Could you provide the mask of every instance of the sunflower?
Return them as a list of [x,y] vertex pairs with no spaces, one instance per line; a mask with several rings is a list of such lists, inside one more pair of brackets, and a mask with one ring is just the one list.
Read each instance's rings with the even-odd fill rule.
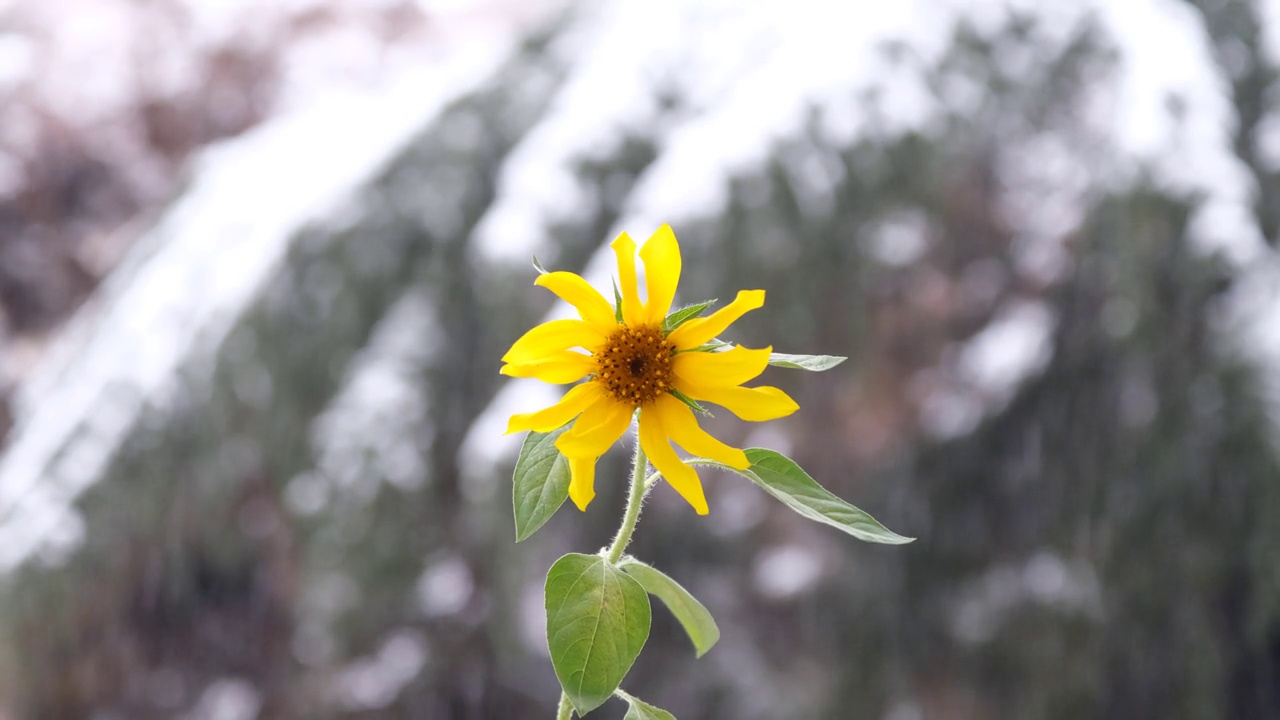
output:
[[689,453],[745,470],[750,464],[742,450],[726,445],[700,428],[689,400],[720,405],[745,421],[766,421],[792,414],[799,406],[779,388],[741,386],[763,373],[773,348],[754,349],[711,342],[743,314],[764,305],[764,290],[741,290],[732,303],[706,317],[667,324],[681,270],[679,243],[670,227],[663,224],[638,251],[645,268],[646,302],[639,299],[635,242],[624,232],[611,244],[617,259],[620,300],[615,308],[580,276],[570,272],[545,272],[535,281],[575,307],[581,318],[554,320],[538,325],[519,338],[503,357],[502,374],[558,384],[576,383],[559,402],[541,411],[511,416],[506,433],[526,431],[549,432],[575,421],[554,443],[568,461],[571,474],[569,494],[582,511],[593,500],[595,463],[627,430],[638,410],[638,440],[649,462],[700,515],[709,511],[697,472],[673,450],[672,441]]

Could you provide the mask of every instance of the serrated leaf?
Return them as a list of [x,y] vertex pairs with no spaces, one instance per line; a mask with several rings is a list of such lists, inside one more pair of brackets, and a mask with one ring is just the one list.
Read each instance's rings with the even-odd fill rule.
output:
[[794,369],[799,369],[817,372],[824,371],[840,364],[845,361],[847,357],[823,355],[809,355],[770,353],[769,364],[775,366]]
[[664,329],[668,332],[677,328],[686,322],[697,317],[709,307],[717,301],[714,299],[712,300],[687,306],[670,313],[664,320]]
[[552,517],[568,497],[570,474],[568,461],[555,446],[555,442],[569,425],[547,433],[529,432],[522,445],[513,476],[513,505],[517,543],[527,539]]
[[744,451],[751,465],[746,471],[739,471],[800,515],[838,529],[864,541],[887,544],[902,544],[912,542],[914,538],[904,537],[889,530],[864,511],[844,501],[821,486],[791,459],[775,451],[761,448],[749,448]]
[[701,657],[716,644],[720,636],[720,631],[709,611],[681,585],[659,570],[632,558],[627,558],[619,566],[639,582],[644,589],[661,600],[681,624],[693,643],[697,657]]
[[651,621],[651,611],[647,593],[639,582],[598,555],[569,554],[560,558],[548,572],[545,589],[548,647],[557,677],[580,717],[601,705],[616,691],[647,640]]
[[682,402],[691,409],[700,414],[707,416],[712,416],[711,412],[701,405],[696,401],[673,387],[668,389],[668,393]]
[[623,691],[619,690],[615,693],[629,704],[629,709],[623,720],[677,720],[674,716],[670,713],[638,699]]
[[536,256],[532,256],[532,263],[535,270],[541,275],[549,274],[549,271],[544,268],[539,261]]

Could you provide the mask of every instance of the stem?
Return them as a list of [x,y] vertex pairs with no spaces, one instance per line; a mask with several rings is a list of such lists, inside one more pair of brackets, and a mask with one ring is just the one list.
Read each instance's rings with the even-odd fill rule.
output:
[[612,565],[616,565],[631,540],[648,487],[645,481],[645,470],[647,466],[647,459],[642,447],[637,443],[630,484],[629,497],[623,521],[613,542],[608,551],[607,560]]
[[[647,482],[645,471],[647,467],[647,459],[642,447],[637,443],[636,451],[633,461],[628,501],[621,526],[608,551],[607,560],[611,565],[616,565],[629,544],[635,529],[644,498],[654,482]],[[572,705],[566,693],[562,692],[557,714],[557,720],[571,720],[573,710]],[[656,482],[656,472],[652,481]]]

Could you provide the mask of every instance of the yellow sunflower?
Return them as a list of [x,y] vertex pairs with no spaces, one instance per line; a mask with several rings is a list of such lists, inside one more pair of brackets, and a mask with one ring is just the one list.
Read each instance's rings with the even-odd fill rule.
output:
[[503,375],[533,378],[557,385],[588,379],[570,389],[557,404],[537,412],[511,416],[507,433],[526,431],[549,432],[577,419],[555,444],[569,462],[571,474],[569,494],[582,511],[593,498],[595,461],[625,433],[638,409],[638,440],[650,463],[701,515],[709,512],[698,474],[672,449],[671,441],[690,453],[743,469],[750,465],[742,450],[724,444],[700,428],[690,407],[679,396],[719,405],[746,421],[766,421],[792,414],[799,406],[778,387],[741,387],[764,371],[772,348],[754,350],[738,346],[710,352],[707,345],[743,314],[764,305],[764,290],[741,290],[731,304],[704,318],[691,319],[670,330],[665,327],[681,272],[679,244],[669,225],[661,226],[638,253],[645,266],[647,301],[642,302],[638,292],[635,242],[624,232],[611,245],[617,257],[621,306],[616,309],[581,277],[568,271],[543,274],[535,281],[575,307],[581,319],[552,320],[537,326],[518,339],[503,357]]

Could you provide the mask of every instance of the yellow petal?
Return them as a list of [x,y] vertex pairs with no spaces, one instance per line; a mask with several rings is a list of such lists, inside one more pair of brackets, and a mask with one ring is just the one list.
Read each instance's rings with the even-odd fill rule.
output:
[[594,486],[594,471],[597,457],[586,457],[584,458],[569,458],[571,477],[569,489],[569,494],[575,504],[581,511],[585,511],[588,505],[595,495]]
[[669,225],[663,224],[647,241],[639,253],[646,271],[647,301],[645,307],[645,322],[649,324],[660,324],[669,312],[681,274],[681,257],[677,240]]
[[704,493],[696,471],[682,461],[669,444],[660,416],[651,406],[641,411],[638,435],[641,446],[649,460],[668,482],[695,510],[700,515],[707,515],[708,508]]
[[685,393],[691,397],[723,406],[742,419],[755,422],[771,420],[786,416],[798,409],[798,404],[779,388],[766,386],[753,388],[741,387],[706,387],[700,386]]
[[556,446],[566,457],[600,456],[605,452],[619,439],[629,426],[634,408],[620,404],[616,400],[602,394],[601,398],[584,410],[571,429],[557,439]]
[[560,271],[540,275],[534,283],[539,286],[545,287],[576,308],[583,319],[605,333],[611,332],[616,326],[615,311],[605,298],[579,275],[569,272]]
[[[653,407],[660,419],[662,426],[669,438],[690,454],[718,461],[738,469],[746,469],[750,464],[742,450],[729,446],[702,430],[693,413],[683,402],[665,393],[657,398]],[[642,414],[651,411],[647,408]]]
[[599,383],[589,382],[572,387],[556,404],[538,412],[512,415],[509,421],[507,434],[524,431],[549,432],[564,425],[577,416],[590,405],[603,396],[603,391]]
[[534,327],[517,340],[502,358],[505,363],[522,364],[552,359],[561,352],[576,347],[582,347],[588,350],[594,350],[605,341],[606,335],[585,321],[570,319],[547,321]]
[[629,325],[639,324],[643,323],[642,307],[638,294],[638,289],[635,262],[636,248],[634,242],[627,233],[622,232],[611,245],[615,252],[618,266],[623,319]]
[[596,364],[593,357],[573,351],[564,351],[550,358],[536,362],[504,365],[500,370],[501,374],[513,377],[534,378],[553,384],[565,384],[577,381],[595,370]]
[[723,352],[692,352],[680,353],[674,356],[672,369],[677,379],[677,389],[689,395],[689,389],[700,386],[715,387],[739,385],[760,375],[767,366],[772,347],[756,350],[738,346]]
[[704,344],[713,339],[744,314],[763,305],[765,294],[763,290],[745,290],[739,292],[732,303],[707,317],[691,320],[673,331],[667,338],[680,349],[690,349]]

